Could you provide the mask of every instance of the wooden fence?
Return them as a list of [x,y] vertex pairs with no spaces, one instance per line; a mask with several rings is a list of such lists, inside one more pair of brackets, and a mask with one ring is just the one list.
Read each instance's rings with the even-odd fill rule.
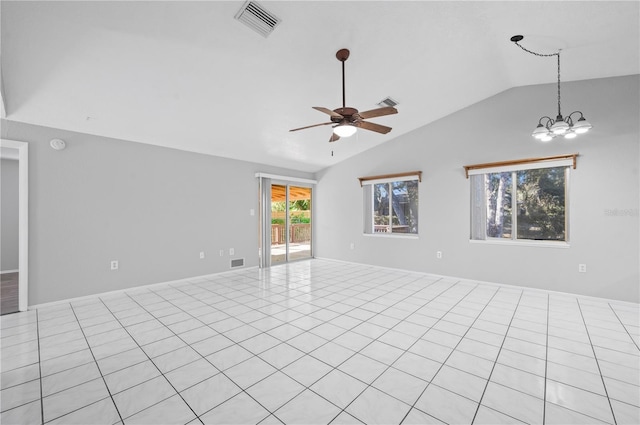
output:
[[[311,239],[311,224],[307,223],[300,223],[298,224],[291,224],[289,227],[289,243],[309,243]],[[285,244],[286,237],[285,226],[284,224],[271,224],[271,245],[277,244],[278,245]]]

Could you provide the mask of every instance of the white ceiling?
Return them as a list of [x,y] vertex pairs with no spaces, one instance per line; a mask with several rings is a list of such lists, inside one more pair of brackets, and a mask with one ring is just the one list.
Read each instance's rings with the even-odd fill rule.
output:
[[[154,1],[132,2],[57,1],[31,2],[2,0],[1,59],[6,119],[314,172],[419,127],[511,87],[556,81],[556,58],[541,58],[525,53],[508,40],[514,34],[524,34],[523,46],[546,54],[562,49],[562,81],[639,74],[639,1],[536,2],[376,1],[306,1],[258,2],[283,21],[267,39],[233,19],[243,1],[219,2]],[[310,108],[317,105],[334,109],[341,106],[341,67],[334,54],[342,47],[352,50],[346,65],[346,104],[362,111],[375,108],[378,102],[389,95],[399,102],[399,114],[370,120],[394,128],[387,136],[361,130],[355,136],[329,144],[331,129],[327,126],[291,133],[289,129],[327,121],[327,116]],[[556,99],[549,99],[551,109]]]

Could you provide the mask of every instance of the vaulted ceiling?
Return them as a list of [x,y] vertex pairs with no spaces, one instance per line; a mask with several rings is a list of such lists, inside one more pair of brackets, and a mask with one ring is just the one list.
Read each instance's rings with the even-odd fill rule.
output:
[[[639,74],[639,3],[635,1],[464,2],[460,1],[304,1],[258,2],[283,21],[267,39],[234,19],[243,1],[149,1],[133,2],[55,1],[31,2],[1,1],[1,67],[6,119],[16,121],[314,172],[381,143],[393,143],[394,138],[514,86],[555,82],[556,60],[528,55],[508,40],[514,34],[524,34],[523,46],[549,54],[562,48],[562,81]],[[399,114],[370,120],[394,128],[387,136],[361,130],[354,136],[329,144],[330,126],[289,133],[289,129],[327,121],[327,116],[310,108],[317,105],[337,109],[342,103],[340,62],[334,56],[339,48],[349,48],[352,54],[346,63],[346,104],[362,110],[377,108],[376,103],[389,95],[398,102]]]

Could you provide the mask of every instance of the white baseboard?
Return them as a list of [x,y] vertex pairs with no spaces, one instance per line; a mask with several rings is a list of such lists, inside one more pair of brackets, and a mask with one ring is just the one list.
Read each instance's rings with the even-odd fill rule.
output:
[[203,275],[189,277],[176,280],[156,283],[138,286],[116,290],[82,296],[33,305],[28,306],[28,310],[33,310],[46,307],[49,307],[61,304],[67,304],[105,296],[109,296],[141,290],[173,285],[177,284],[186,283],[192,280],[201,279],[205,279],[227,273],[231,273],[249,270],[253,268],[257,268],[257,266],[252,266],[250,267],[244,267],[231,271],[226,270],[220,272]]
[[0,271],[0,275],[1,274],[16,273],[20,271],[17,269],[13,270],[10,270]]
[[454,279],[470,283],[477,283],[486,285],[490,285],[514,289],[556,294],[558,295],[602,302],[612,303],[629,306],[635,308],[639,307],[640,303],[611,299],[572,293],[551,290],[518,285],[484,281],[474,279],[458,277],[454,276],[442,275],[426,272],[404,269],[388,267],[363,263],[320,257],[314,257],[323,260],[340,262],[350,264],[356,264],[366,266],[370,266],[388,270],[409,272],[422,274],[433,277],[442,278]]

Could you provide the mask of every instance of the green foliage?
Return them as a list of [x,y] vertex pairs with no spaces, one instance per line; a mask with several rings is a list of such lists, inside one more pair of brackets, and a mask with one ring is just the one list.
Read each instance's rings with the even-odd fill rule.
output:
[[[487,215],[487,236],[500,238],[505,237],[510,238],[512,234],[513,214],[517,214],[517,239],[546,240],[565,240],[566,217],[565,212],[565,167],[548,168],[524,170],[513,173],[509,172],[486,174],[485,184],[488,208]],[[513,211],[513,180],[514,176],[516,189],[515,198],[515,211]]]
[[550,240],[565,240],[565,167],[560,167],[546,169],[528,170],[524,172],[518,172],[518,191],[517,195],[518,215],[518,237],[527,239]]
[[306,217],[302,214],[294,215],[293,213],[290,218],[290,220],[291,224],[308,223],[306,224],[310,223],[310,218],[308,217]]

